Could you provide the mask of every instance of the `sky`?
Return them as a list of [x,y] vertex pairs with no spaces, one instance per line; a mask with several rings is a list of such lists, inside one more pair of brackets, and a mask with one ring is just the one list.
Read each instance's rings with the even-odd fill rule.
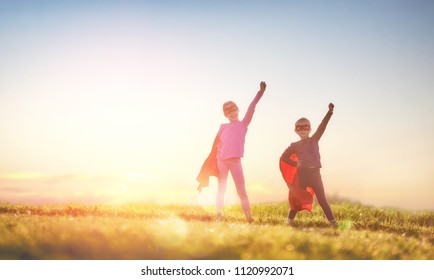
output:
[[[343,199],[377,207],[391,207],[412,210],[434,210],[434,2],[421,0],[407,1],[173,1],[19,1],[0,1],[0,202],[41,204],[62,203],[122,204],[127,203],[171,203],[213,205],[218,182],[213,176],[208,187],[198,194],[196,176],[209,152],[220,124],[227,122],[222,113],[222,104],[229,100],[237,102],[242,116],[258,90],[260,81],[267,82],[267,90],[258,104],[247,134],[243,164],[250,203],[286,201],[288,191],[278,168],[279,157],[289,144],[299,140],[293,129],[295,120],[307,116],[315,129],[326,113],[330,102],[335,104],[334,114],[320,142],[323,181],[329,200]],[[226,200],[227,205],[240,203],[230,177]]]

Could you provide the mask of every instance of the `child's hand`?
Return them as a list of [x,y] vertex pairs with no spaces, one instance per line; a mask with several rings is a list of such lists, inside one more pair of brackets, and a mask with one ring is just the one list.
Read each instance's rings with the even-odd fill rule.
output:
[[333,112],[334,108],[334,104],[332,103],[331,103],[327,106],[329,107],[329,111],[332,112]]
[[302,163],[301,159],[300,161],[299,159],[297,162],[297,167],[301,167]]
[[261,81],[260,86],[260,92],[263,93],[265,92],[266,88],[266,83],[263,81]]

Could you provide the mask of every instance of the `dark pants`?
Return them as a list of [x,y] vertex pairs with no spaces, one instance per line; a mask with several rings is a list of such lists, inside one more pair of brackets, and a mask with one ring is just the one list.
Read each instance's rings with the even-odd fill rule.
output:
[[[319,168],[299,168],[297,172],[298,172],[298,176],[299,182],[300,187],[305,189],[309,186],[314,190],[318,203],[321,207],[324,213],[329,221],[333,221],[334,217],[331,209],[327,201],[321,176]],[[294,219],[298,211],[294,210],[291,210],[288,215],[288,219]]]

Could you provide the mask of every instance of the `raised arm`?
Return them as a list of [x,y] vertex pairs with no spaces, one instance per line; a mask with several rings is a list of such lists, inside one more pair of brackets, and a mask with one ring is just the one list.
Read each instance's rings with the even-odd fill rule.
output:
[[312,138],[316,139],[318,142],[319,140],[323,134],[330,119],[333,113],[334,108],[334,104],[332,103],[330,103],[328,107],[329,107],[329,109],[327,113],[318,127],[316,131],[312,136]]
[[250,104],[246,113],[242,121],[247,127],[249,125],[252,119],[255,109],[256,105],[259,101],[264,93],[266,89],[266,84],[263,80],[260,84],[260,89],[253,100]]

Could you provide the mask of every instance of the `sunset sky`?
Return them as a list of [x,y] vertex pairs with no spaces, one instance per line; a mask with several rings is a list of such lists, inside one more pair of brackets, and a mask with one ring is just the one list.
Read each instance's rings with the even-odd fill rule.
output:
[[[162,203],[213,204],[218,182],[212,178],[210,186],[198,195],[196,176],[209,151],[220,124],[226,122],[221,109],[224,101],[233,100],[238,104],[242,116],[258,90],[260,81],[265,81],[268,87],[257,107],[247,135],[243,164],[248,194],[252,203],[287,200],[287,188],[278,170],[278,158],[290,143],[299,140],[293,130],[294,122],[301,117],[310,118],[314,130],[327,111],[329,102],[335,103],[335,112],[320,142],[323,179],[327,195],[380,207],[394,207],[415,210],[434,208],[434,1],[228,1],[19,1],[0,1],[0,201],[18,203]],[[231,178],[225,202],[239,203]]]

